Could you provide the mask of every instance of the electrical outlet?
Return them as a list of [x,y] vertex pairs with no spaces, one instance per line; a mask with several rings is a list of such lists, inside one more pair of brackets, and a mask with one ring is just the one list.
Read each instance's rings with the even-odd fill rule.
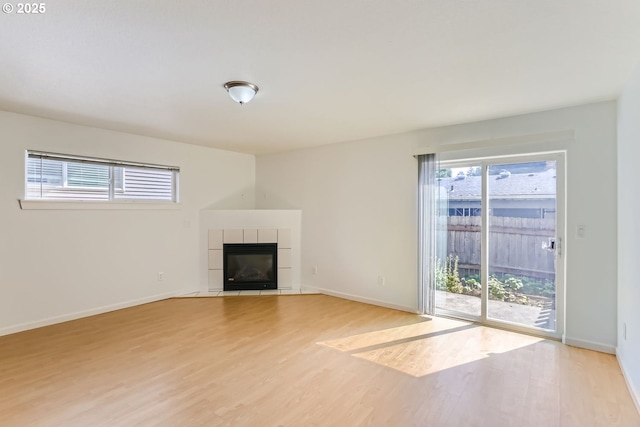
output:
[[627,334],[627,330],[626,323],[623,323],[623,338],[626,342]]
[[315,266],[313,268],[313,274],[316,275],[318,274],[318,268],[319,267]]
[[157,280],[158,282],[162,282],[163,280],[164,273],[162,272],[158,272],[157,275]]
[[378,285],[384,287],[386,284],[386,278],[383,276],[378,276]]

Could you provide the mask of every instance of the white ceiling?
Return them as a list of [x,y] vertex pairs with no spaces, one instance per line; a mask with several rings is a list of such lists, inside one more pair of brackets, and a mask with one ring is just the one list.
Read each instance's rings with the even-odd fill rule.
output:
[[[260,154],[542,110],[615,98],[640,60],[640,0],[313,0],[185,0],[55,0],[47,2],[44,15],[0,14],[0,109],[201,145]],[[228,80],[247,80],[261,87],[254,101],[243,106],[233,103],[222,86]]]

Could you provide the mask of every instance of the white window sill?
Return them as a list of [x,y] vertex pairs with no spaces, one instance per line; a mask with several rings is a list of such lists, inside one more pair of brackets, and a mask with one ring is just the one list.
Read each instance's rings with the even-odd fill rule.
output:
[[118,202],[96,201],[61,201],[25,200],[19,199],[19,203],[21,210],[179,210],[181,207],[179,203],[165,202],[143,202],[139,201],[133,202]]

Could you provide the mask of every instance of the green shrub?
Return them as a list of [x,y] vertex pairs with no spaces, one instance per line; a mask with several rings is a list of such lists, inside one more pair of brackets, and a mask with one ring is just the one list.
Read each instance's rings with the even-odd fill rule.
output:
[[531,295],[541,296],[549,298],[555,298],[556,288],[555,283],[556,282],[544,279],[531,278],[523,277],[523,287],[519,290],[523,293]]
[[513,291],[517,291],[523,287],[523,283],[520,279],[513,277],[509,277],[504,280],[504,285]]
[[[517,277],[507,274],[491,274],[488,281],[489,289],[489,299],[510,302],[525,305],[538,305],[536,298],[531,299],[525,294],[550,298],[555,298],[555,285],[553,281],[543,280],[523,276]],[[466,276],[461,278],[458,271],[459,257],[450,254],[443,260],[436,257],[435,266],[435,286],[437,290],[480,297],[482,289],[480,274]]]
[[446,267],[447,275],[447,282],[446,286],[448,291],[454,293],[462,293],[463,289],[459,275],[458,270],[459,257],[457,255],[454,259],[453,255],[449,255],[447,258],[447,263]]
[[443,290],[454,293],[463,293],[463,288],[458,269],[459,258],[451,254],[443,261],[436,257],[435,274],[435,284],[437,290]]
[[489,295],[491,299],[504,301],[506,294],[507,294],[503,283],[499,281],[495,275],[491,275],[489,278]]

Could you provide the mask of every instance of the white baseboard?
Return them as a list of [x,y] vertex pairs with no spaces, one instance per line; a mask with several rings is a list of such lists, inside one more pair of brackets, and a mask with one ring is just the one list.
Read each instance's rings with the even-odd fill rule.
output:
[[640,393],[639,391],[630,380],[630,378],[625,367],[627,365],[625,361],[616,350],[616,356],[624,378],[629,391],[637,409],[640,414]]
[[189,290],[180,290],[146,297],[134,300],[127,301],[95,308],[78,312],[48,318],[32,322],[28,322],[3,328],[0,328],[0,336],[2,336],[42,327],[95,315],[117,310],[147,303],[170,298],[178,295],[182,295],[189,292]]
[[596,351],[611,354],[615,354],[616,350],[615,346],[605,344],[591,341],[587,340],[583,340],[569,337],[563,334],[562,341],[564,344]]
[[359,296],[335,291],[321,288],[312,288],[320,293],[341,298],[374,305],[408,312],[413,314],[417,314],[417,309],[414,307],[410,307],[393,304],[382,301],[377,300]]

